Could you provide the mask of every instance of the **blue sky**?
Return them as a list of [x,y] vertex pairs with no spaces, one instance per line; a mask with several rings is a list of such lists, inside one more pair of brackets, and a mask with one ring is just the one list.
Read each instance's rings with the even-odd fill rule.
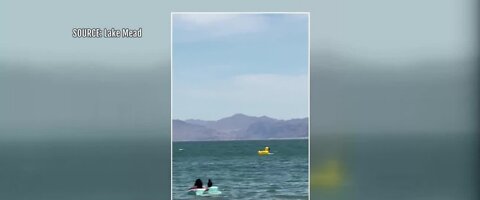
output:
[[308,15],[304,14],[223,14],[219,13],[207,14],[186,14],[178,13],[173,15],[173,102],[173,118],[184,119],[204,119],[213,120],[239,113],[257,116],[267,116],[284,119],[304,117],[308,116]]

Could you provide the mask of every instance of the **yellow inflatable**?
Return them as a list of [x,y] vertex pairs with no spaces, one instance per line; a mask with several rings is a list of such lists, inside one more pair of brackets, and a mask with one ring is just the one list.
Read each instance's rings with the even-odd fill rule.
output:
[[265,147],[265,149],[264,150],[260,150],[258,151],[258,155],[269,155],[270,153],[270,148],[269,147]]
[[341,164],[338,160],[329,160],[322,166],[312,169],[311,174],[311,184],[313,187],[330,188],[334,188],[338,187],[342,185],[344,175],[343,170]]

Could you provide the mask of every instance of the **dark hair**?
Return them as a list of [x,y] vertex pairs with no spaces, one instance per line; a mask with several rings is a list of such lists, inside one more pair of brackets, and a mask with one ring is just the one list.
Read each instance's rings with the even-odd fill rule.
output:
[[212,182],[209,178],[208,181],[208,182],[207,186],[210,187],[214,184]]
[[203,186],[203,184],[201,180],[200,179],[196,179],[194,186],[198,188],[202,188]]

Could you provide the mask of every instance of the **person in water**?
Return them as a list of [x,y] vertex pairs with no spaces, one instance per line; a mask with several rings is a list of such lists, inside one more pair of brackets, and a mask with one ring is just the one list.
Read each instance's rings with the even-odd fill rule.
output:
[[211,180],[209,178],[208,181],[207,185],[208,187],[212,187],[213,184]]
[[196,180],[193,187],[190,188],[193,189],[203,188],[203,184],[201,180],[202,179],[196,179]]

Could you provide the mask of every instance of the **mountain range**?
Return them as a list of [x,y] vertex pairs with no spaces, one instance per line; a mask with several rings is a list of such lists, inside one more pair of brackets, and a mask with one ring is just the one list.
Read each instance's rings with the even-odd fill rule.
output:
[[245,114],[235,114],[235,115],[217,120],[200,120],[196,119],[182,120],[175,119],[172,123],[173,137],[173,141],[197,141],[220,140],[238,140],[261,139],[274,139],[297,138],[304,138],[308,137],[308,118],[293,119],[287,120],[281,120],[272,118],[265,116],[258,117],[243,115]]

